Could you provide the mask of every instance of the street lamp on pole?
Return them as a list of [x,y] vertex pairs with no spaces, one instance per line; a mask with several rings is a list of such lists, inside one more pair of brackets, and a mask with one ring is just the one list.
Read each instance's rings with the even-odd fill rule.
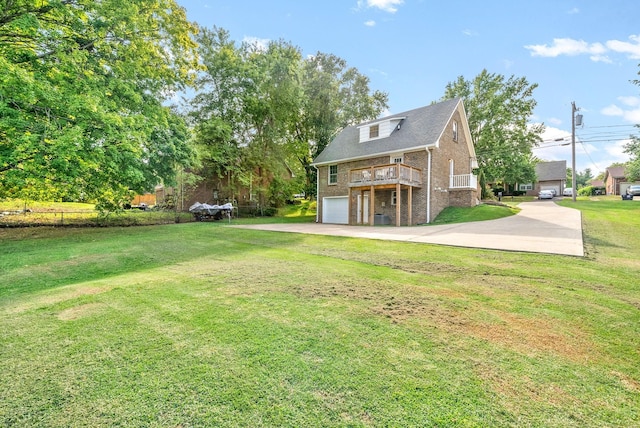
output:
[[572,133],[571,137],[572,155],[572,201],[576,203],[577,183],[576,161],[575,146],[575,126],[582,126],[582,115],[578,115],[574,114],[580,109],[576,107],[575,102],[572,102]]

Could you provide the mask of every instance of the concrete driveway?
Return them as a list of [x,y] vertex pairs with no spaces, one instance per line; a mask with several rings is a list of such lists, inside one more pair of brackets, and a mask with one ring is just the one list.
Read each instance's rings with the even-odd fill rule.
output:
[[519,204],[520,212],[516,215],[496,220],[443,225],[430,225],[407,227],[381,226],[353,226],[315,223],[244,225],[234,227],[272,231],[340,236],[437,244],[465,247],[527,252],[558,254],[576,256],[584,256],[582,233],[581,212],[575,209],[562,207],[551,201],[544,200],[523,203]]

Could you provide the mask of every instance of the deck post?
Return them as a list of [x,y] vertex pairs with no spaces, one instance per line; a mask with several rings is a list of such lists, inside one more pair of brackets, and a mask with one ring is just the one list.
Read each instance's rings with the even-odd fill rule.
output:
[[408,190],[408,226],[411,226],[412,224],[412,191],[413,187],[409,185]]
[[374,220],[375,200],[375,189],[373,183],[370,187],[369,214],[369,225],[373,227],[374,225]]
[[352,201],[352,189],[353,188],[349,187],[348,192],[348,225],[352,225],[351,221]]
[[396,185],[396,226],[401,226],[401,186],[399,182]]

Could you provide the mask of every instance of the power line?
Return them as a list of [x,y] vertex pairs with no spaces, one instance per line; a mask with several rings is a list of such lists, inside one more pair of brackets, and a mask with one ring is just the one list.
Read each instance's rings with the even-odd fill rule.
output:
[[591,162],[592,166],[594,166],[597,171],[598,169],[599,171],[600,167],[598,167],[592,158],[590,154],[587,150],[584,144],[583,145],[581,141],[581,145],[583,149],[583,150],[588,157]]
[[591,126],[586,126],[583,128],[590,128],[588,129],[595,128],[603,128],[622,127],[638,127],[638,125],[624,124],[622,125],[609,125]]

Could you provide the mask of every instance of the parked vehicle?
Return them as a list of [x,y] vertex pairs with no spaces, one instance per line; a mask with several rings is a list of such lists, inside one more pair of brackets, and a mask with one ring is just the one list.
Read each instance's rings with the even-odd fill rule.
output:
[[640,196],[640,185],[632,185],[627,188],[627,194],[635,196]]
[[565,188],[563,192],[563,196],[573,196],[573,189],[571,188]]
[[550,190],[541,190],[539,193],[538,198],[541,199],[553,199],[554,195],[552,191]]

